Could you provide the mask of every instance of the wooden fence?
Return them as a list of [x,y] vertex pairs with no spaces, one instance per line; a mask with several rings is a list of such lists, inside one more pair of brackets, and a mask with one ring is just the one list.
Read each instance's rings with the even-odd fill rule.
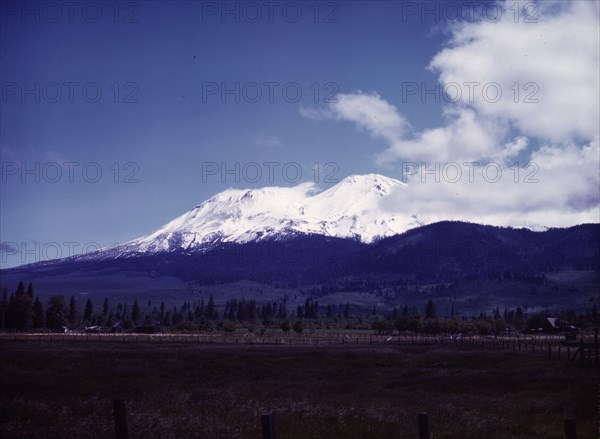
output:
[[212,333],[180,334],[147,334],[125,333],[112,334],[68,333],[0,333],[0,341],[47,342],[82,343],[96,342],[101,343],[122,343],[167,344],[171,343],[188,344],[201,344],[290,345],[313,346],[352,345],[461,345],[493,350],[506,350],[516,352],[542,354],[551,358],[568,360],[579,365],[595,364],[600,365],[599,356],[598,329],[594,334],[581,337],[579,341],[566,341],[562,336],[542,335],[462,336],[416,334],[412,335],[384,335],[365,332],[357,333],[335,332],[308,334],[274,334],[258,335],[250,333],[242,334]]
[[[113,411],[115,426],[115,435],[116,439],[128,439],[128,434],[126,408],[124,400],[120,399],[113,401]],[[273,413],[261,415],[260,421],[262,434],[262,439],[276,439],[276,433],[275,425]],[[419,413],[417,417],[419,434],[418,439],[430,439],[429,416],[427,413]],[[565,439],[577,439],[576,428],[576,424],[574,419],[565,419],[564,423]]]

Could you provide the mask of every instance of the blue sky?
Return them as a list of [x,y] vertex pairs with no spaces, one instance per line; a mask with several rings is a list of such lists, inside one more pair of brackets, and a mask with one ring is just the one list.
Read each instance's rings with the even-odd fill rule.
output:
[[[0,240],[32,253],[25,262],[51,257],[59,246],[66,257],[70,248],[121,243],[152,231],[212,195],[227,188],[293,184],[280,171],[285,163],[298,163],[304,171],[299,181],[316,180],[310,165],[335,163],[336,180],[348,175],[375,172],[402,179],[400,161],[445,160],[473,158],[473,150],[444,143],[451,154],[420,155],[432,129],[449,128],[439,135],[451,137],[453,122],[471,111],[481,119],[491,113],[476,103],[458,105],[459,115],[451,114],[456,108],[430,98],[403,97],[403,84],[424,82],[432,87],[443,78],[466,78],[454,65],[470,48],[468,42],[459,42],[460,30],[449,28],[446,18],[453,12],[442,2],[429,2],[439,15],[422,15],[422,2],[279,2],[270,21],[268,8],[258,1],[262,18],[251,24],[257,10],[241,2],[150,2],[122,2],[116,20],[113,2],[100,2],[100,18],[93,9],[55,10],[40,2],[10,2],[2,5],[0,78],[2,82],[0,157],[2,163]],[[551,138],[535,131],[515,109],[500,110],[494,106],[494,126],[488,129],[502,147],[524,135],[528,146],[508,155],[526,159],[545,146],[581,153],[586,146],[597,148],[596,126],[580,132],[568,126]],[[272,182],[262,165],[263,177],[255,181],[202,174],[208,162],[233,168],[251,163],[278,162]],[[557,216],[553,226],[590,218],[597,207],[597,195],[587,187],[575,189],[584,199],[576,217]],[[535,24],[545,32],[562,33],[570,21],[551,21],[562,14],[587,17],[590,11],[549,11],[538,13],[549,21]],[[476,28],[482,17],[462,25],[466,31],[474,29],[485,44],[485,25],[504,31],[504,24],[486,21]],[[480,58],[495,56],[482,46],[463,63],[474,67]],[[416,191],[420,202],[431,201],[439,186]],[[3,254],[2,267],[20,264],[25,256]],[[234,88],[240,86],[239,103],[231,93],[222,103],[221,87]],[[501,149],[492,146],[477,158],[491,159]],[[239,9],[239,23],[233,14],[221,16],[222,8]],[[463,206],[472,205],[481,195],[473,191],[473,198],[462,199]],[[473,80],[492,81],[479,69]],[[324,100],[332,93],[341,98],[335,104]],[[432,65],[432,60],[446,49],[451,52]],[[273,99],[269,99],[267,83],[275,83]],[[316,182],[326,188],[322,169]],[[302,91],[302,98],[293,103],[296,89]],[[303,13],[298,22],[292,22],[298,9]],[[596,66],[597,58],[580,67]],[[506,97],[510,82],[501,84]],[[545,202],[537,199],[527,211]],[[255,99],[256,84],[263,95]],[[504,22],[510,13],[504,4]],[[523,76],[522,83],[538,79]],[[281,92],[287,83],[288,98]],[[362,123],[361,117],[378,123]],[[497,119],[507,122],[498,128]],[[315,7],[320,13],[315,24]]]

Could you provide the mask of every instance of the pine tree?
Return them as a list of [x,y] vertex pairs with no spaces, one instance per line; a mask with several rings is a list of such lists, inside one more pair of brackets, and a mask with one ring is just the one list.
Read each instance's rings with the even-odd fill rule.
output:
[[412,317],[416,319],[420,319],[420,315],[419,310],[417,306],[413,306],[412,311]]
[[8,310],[8,301],[7,292],[6,288],[4,288],[2,298],[0,302],[0,316],[1,320],[0,324],[2,329],[5,329],[7,325],[6,326],[6,321]]
[[500,311],[498,307],[496,307],[494,311],[494,320],[499,320],[501,318]]
[[524,314],[522,309],[520,308],[522,307],[517,307],[516,312],[515,319],[519,319],[519,320],[524,318]]
[[433,300],[429,299],[425,310],[425,318],[428,319],[432,319],[436,318],[436,313],[435,306],[432,301]]
[[64,296],[60,295],[61,296],[51,296],[48,303],[48,308],[46,314],[46,327],[52,329],[57,329],[67,324],[67,318],[66,320],[67,311],[67,307],[65,301]]
[[88,299],[85,306],[84,313],[84,319],[87,323],[91,323],[93,318],[93,306],[91,301],[92,300],[88,298]]
[[44,327],[44,316],[43,307],[41,302],[38,297],[37,297],[34,303],[33,308],[33,326],[36,328],[40,328]]
[[27,292],[28,297],[32,300],[33,300],[34,294],[33,287],[31,282],[29,282]]
[[279,304],[278,315],[279,319],[284,320],[282,319],[286,319],[287,315],[287,308],[286,310],[285,300],[284,302]]
[[133,322],[136,323],[139,321],[140,317],[140,310],[137,299],[135,299],[134,302],[132,309],[132,313],[131,317]]
[[29,295],[25,290],[24,283],[20,281],[16,291],[9,301],[8,312],[10,325],[8,326],[18,330],[22,330],[28,328],[33,324],[33,301]]
[[344,310],[344,318],[347,319],[349,318],[349,303],[346,303]]
[[218,318],[218,316],[214,303],[213,295],[211,294],[209,298],[208,304],[207,304],[205,313],[208,320],[214,320]]
[[74,325],[76,321],[76,317],[77,313],[76,308],[76,302],[74,296],[71,296],[69,304],[68,320],[71,325]]
[[102,312],[103,317],[106,318],[108,314],[109,310],[109,305],[108,300],[106,297],[104,300]]

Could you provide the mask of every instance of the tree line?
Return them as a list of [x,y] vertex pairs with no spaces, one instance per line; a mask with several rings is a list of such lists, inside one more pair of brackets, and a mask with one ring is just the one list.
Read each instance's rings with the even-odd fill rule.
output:
[[[231,331],[243,327],[252,329],[279,328],[286,332],[293,330],[299,333],[306,327],[321,329],[371,329],[384,332],[396,330],[424,333],[465,333],[496,334],[508,330],[521,331],[543,328],[549,315],[546,311],[527,315],[521,307],[501,311],[497,306],[490,315],[483,312],[477,317],[461,317],[453,303],[449,317],[438,317],[433,299],[429,299],[422,310],[415,306],[411,309],[406,305],[381,314],[374,307],[370,313],[346,303],[321,305],[313,298],[307,298],[303,304],[289,311],[286,298],[259,304],[254,299],[234,298],[227,301],[223,310],[218,310],[212,295],[206,301],[185,302],[179,306],[167,307],[163,302],[154,305],[148,300],[142,308],[136,298],[131,305],[119,302],[112,307],[107,297],[97,309],[89,297],[80,311],[74,295],[68,300],[62,295],[52,295],[45,306],[35,294],[31,281],[27,286],[21,281],[14,292],[9,295],[5,287],[0,304],[0,327],[4,330],[55,329],[94,326],[110,327],[118,323],[126,329],[145,324],[179,330],[197,331],[216,330]],[[558,315],[558,322],[563,328],[596,326],[600,323],[596,303],[589,312],[581,314],[566,310]]]

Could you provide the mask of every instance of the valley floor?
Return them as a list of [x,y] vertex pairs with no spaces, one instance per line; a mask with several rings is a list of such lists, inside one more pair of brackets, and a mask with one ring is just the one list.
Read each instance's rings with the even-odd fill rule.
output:
[[430,413],[431,438],[486,438],[490,439],[529,438],[564,438],[563,420],[573,416],[577,421],[578,437],[594,437],[597,432],[598,388],[597,371],[530,353],[485,350],[472,346],[390,345],[275,346],[200,344],[179,344],[57,343],[3,341],[0,345],[0,437],[97,438],[114,437],[112,399],[124,398],[128,412],[129,438],[260,438],[260,414],[274,413],[276,436],[282,438],[417,438],[417,413]]

